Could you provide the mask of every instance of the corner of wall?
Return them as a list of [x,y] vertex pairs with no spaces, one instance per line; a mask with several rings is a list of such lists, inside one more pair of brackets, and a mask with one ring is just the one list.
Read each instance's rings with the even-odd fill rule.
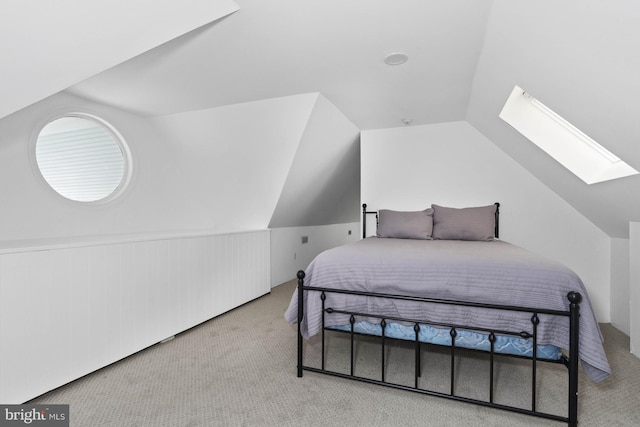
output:
[[611,241],[611,302],[610,300],[611,322],[612,326],[629,336],[630,334],[630,274],[631,270],[630,259],[630,239],[612,238]]
[[286,180],[269,224],[270,228],[321,225],[358,221],[358,204],[360,197],[360,131],[342,112],[323,96],[319,95],[301,139]]
[[360,222],[304,227],[287,227],[275,228],[271,230],[271,288],[275,287],[290,280],[294,279],[297,271],[306,269],[310,262],[321,252],[328,249],[358,240],[360,235]]
[[629,295],[630,307],[635,308],[630,311],[630,340],[631,352],[640,357],[640,312],[637,308],[640,304],[640,222],[630,222],[629,227],[629,263],[630,267],[629,274]]

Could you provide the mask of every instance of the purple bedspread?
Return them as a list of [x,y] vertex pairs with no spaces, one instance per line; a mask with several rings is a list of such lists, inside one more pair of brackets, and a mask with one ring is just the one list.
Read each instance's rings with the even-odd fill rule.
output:
[[[571,270],[559,263],[544,258],[504,241],[478,242],[474,241],[387,239],[370,237],[359,241],[325,251],[313,260],[306,271],[305,285],[312,286],[466,301],[567,311],[569,307],[568,292],[577,291],[584,297],[581,306],[579,356],[586,374],[597,383],[604,380],[611,372],[602,344],[602,337],[585,288],[580,278]],[[482,328],[531,331],[531,314],[436,304],[420,305],[414,302],[327,293],[326,306],[367,313],[432,321],[448,322]],[[538,343],[555,345],[567,349],[569,345],[569,318],[562,316],[541,315],[538,330]],[[303,337],[307,338],[321,331],[321,302],[317,292],[305,292],[305,316],[300,327]],[[289,323],[297,322],[297,289],[284,316]],[[333,315],[327,317],[327,326],[348,324],[347,315]]]

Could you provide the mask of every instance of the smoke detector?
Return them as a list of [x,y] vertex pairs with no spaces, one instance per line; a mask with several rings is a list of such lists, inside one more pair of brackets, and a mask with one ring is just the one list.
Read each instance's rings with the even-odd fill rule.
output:
[[404,63],[408,60],[408,56],[406,54],[402,53],[392,53],[386,56],[385,55],[384,62],[388,65],[399,65]]

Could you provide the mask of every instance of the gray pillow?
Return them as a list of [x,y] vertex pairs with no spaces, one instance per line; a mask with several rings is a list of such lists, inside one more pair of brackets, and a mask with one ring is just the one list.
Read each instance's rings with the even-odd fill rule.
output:
[[417,239],[427,240],[431,238],[433,227],[433,209],[427,209],[423,211],[396,211],[383,209],[378,211],[378,218],[377,237],[386,238]]
[[484,206],[483,207],[455,208],[444,207],[432,204],[434,212],[433,217],[433,239],[452,240],[469,240],[486,241],[493,240],[495,236],[495,221],[496,205]]

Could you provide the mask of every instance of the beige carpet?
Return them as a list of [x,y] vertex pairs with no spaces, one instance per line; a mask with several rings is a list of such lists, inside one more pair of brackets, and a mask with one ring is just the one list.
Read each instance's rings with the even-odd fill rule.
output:
[[[284,321],[283,316],[295,284],[293,280],[274,289],[271,294],[203,324],[164,344],[159,344],[29,402],[70,404],[71,425],[76,427],[125,426],[318,426],[322,425],[375,426],[561,426],[561,423],[423,395],[306,372],[303,378],[296,378],[296,329]],[[640,360],[629,353],[629,338],[609,325],[602,326],[613,377],[600,384],[595,384],[580,373],[579,426],[640,426]],[[521,361],[511,360],[501,363],[497,376],[499,402],[529,405],[529,384],[518,375],[525,375]],[[481,397],[486,394],[486,361],[482,355],[468,355],[456,362],[458,372],[457,393]],[[565,367],[546,364],[540,374],[540,382],[549,394],[539,394],[540,409],[563,412],[566,404]],[[412,377],[400,366],[406,359],[412,367],[412,350],[401,344],[389,348],[388,380],[412,383]],[[425,352],[423,381],[446,390],[449,376],[439,366],[447,363],[440,351]],[[363,338],[357,345],[357,374],[365,376],[379,375],[372,369],[379,364],[379,349]],[[334,334],[329,339],[329,355],[333,368],[348,370],[348,343],[341,334]],[[319,362],[310,353],[305,360],[310,365]],[[312,339],[307,348],[311,350],[320,344]]]

